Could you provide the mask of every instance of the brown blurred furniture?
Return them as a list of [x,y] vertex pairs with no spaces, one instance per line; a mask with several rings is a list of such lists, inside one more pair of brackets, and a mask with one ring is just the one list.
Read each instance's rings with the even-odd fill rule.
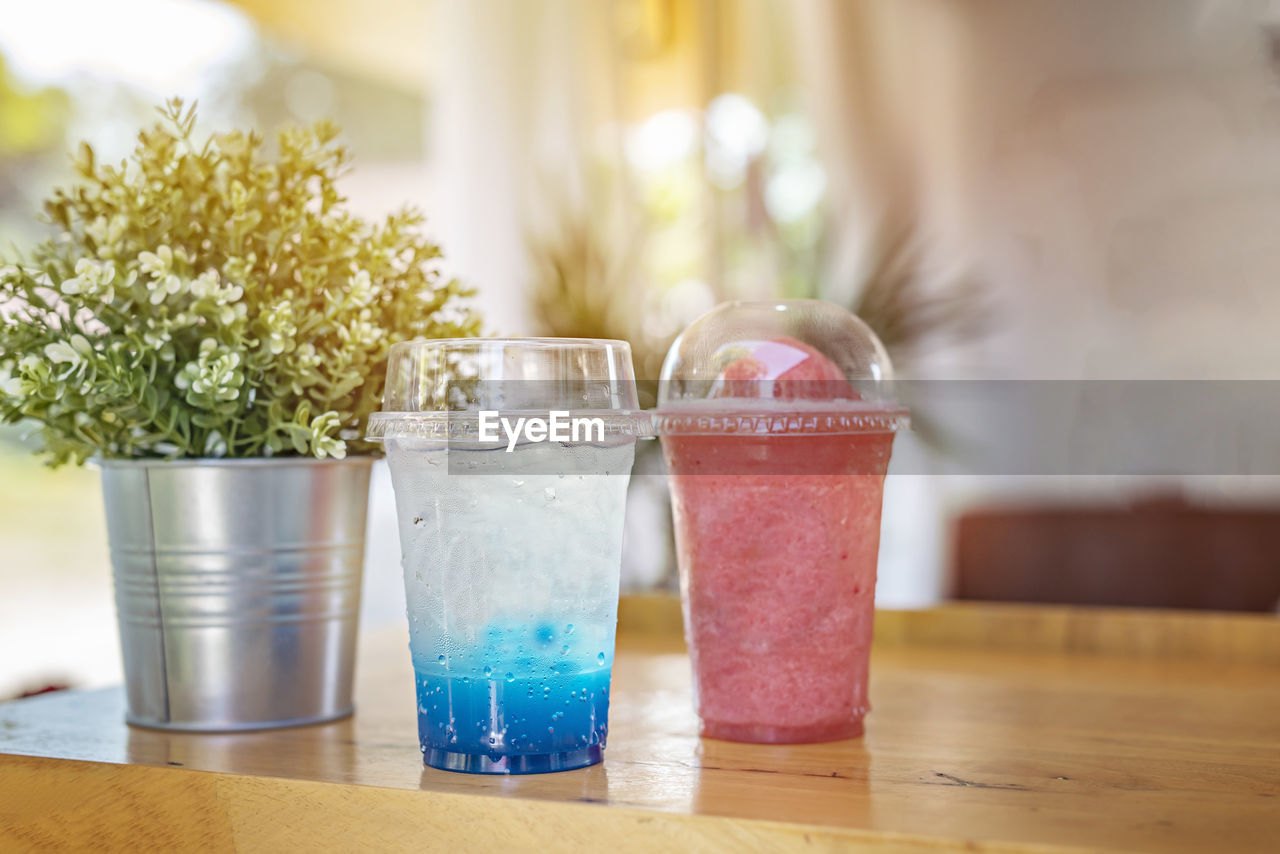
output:
[[960,599],[1046,603],[1251,611],[1273,611],[1280,602],[1280,509],[1214,509],[1194,506],[1178,498],[1142,501],[1129,508],[1038,507],[974,510],[958,518],[954,543],[954,595]]

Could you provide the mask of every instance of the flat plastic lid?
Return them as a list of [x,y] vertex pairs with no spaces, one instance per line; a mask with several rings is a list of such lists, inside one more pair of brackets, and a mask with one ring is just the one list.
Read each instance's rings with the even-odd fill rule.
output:
[[643,437],[652,435],[652,418],[639,408],[629,343],[623,341],[597,339],[513,338],[499,339],[454,339],[418,340],[395,344],[390,348],[382,411],[371,414],[365,437],[374,442],[389,438],[474,439],[478,435],[482,412],[492,412],[503,418],[548,418],[553,413],[564,413],[567,418],[589,417],[603,422],[606,435]]
[[881,342],[864,322],[840,306],[816,300],[723,303],[694,321],[672,344],[662,368],[655,424],[658,435],[805,434],[884,433],[908,427],[909,415],[894,397],[891,362]]

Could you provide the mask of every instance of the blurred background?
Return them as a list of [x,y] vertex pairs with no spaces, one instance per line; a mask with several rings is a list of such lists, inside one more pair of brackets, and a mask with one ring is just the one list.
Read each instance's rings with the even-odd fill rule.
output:
[[[857,310],[883,337],[901,377],[926,380],[1280,380],[1280,239],[1280,4],[1266,0],[242,0],[0,0],[0,239],[19,250],[44,235],[35,215],[49,188],[70,178],[68,151],[85,138],[107,159],[124,157],[155,105],[172,94],[198,100],[204,129],[251,125],[264,131],[332,115],[357,159],[345,188],[356,210],[377,217],[407,202],[424,208],[452,272],[476,286],[489,332],[624,338],[632,342],[640,377],[655,379],[669,341],[693,318],[724,298],[821,297]],[[958,473],[951,425],[924,412],[917,431],[900,439],[887,485],[878,600],[883,607],[920,607],[953,597],[1275,611],[1280,597],[1280,483],[1265,476],[1001,476]],[[85,688],[121,679],[104,525],[95,471],[43,469],[20,427],[0,431],[0,698],[61,683]],[[669,510],[653,442],[638,461],[628,512],[624,584],[628,590],[674,589]],[[389,479],[377,471],[363,619],[367,629],[404,619]]]

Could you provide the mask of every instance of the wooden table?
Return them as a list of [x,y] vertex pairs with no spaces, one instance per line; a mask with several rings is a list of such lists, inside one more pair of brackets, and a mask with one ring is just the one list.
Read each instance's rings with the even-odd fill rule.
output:
[[413,689],[403,633],[364,638],[356,716],[348,721],[291,730],[235,735],[178,735],[125,727],[120,689],[47,696],[0,706],[0,850],[59,847],[277,850],[305,848],[649,851],[680,850],[1052,851],[1073,848],[1155,851],[1280,851],[1280,620],[1269,617],[978,605],[879,614],[871,691],[875,708],[863,739],[823,745],[758,746],[697,739],[677,607],[663,599],[625,599],[623,606],[606,763],[579,771],[528,777],[481,777],[423,769],[416,743]]

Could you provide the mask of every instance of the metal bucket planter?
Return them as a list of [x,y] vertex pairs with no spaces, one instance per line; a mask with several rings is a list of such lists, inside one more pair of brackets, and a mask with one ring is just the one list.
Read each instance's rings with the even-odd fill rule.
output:
[[298,458],[156,462],[105,460],[101,469],[126,682],[128,723],[174,730],[219,731],[279,727],[332,720],[351,714],[353,681],[371,457],[356,457],[341,461]]

